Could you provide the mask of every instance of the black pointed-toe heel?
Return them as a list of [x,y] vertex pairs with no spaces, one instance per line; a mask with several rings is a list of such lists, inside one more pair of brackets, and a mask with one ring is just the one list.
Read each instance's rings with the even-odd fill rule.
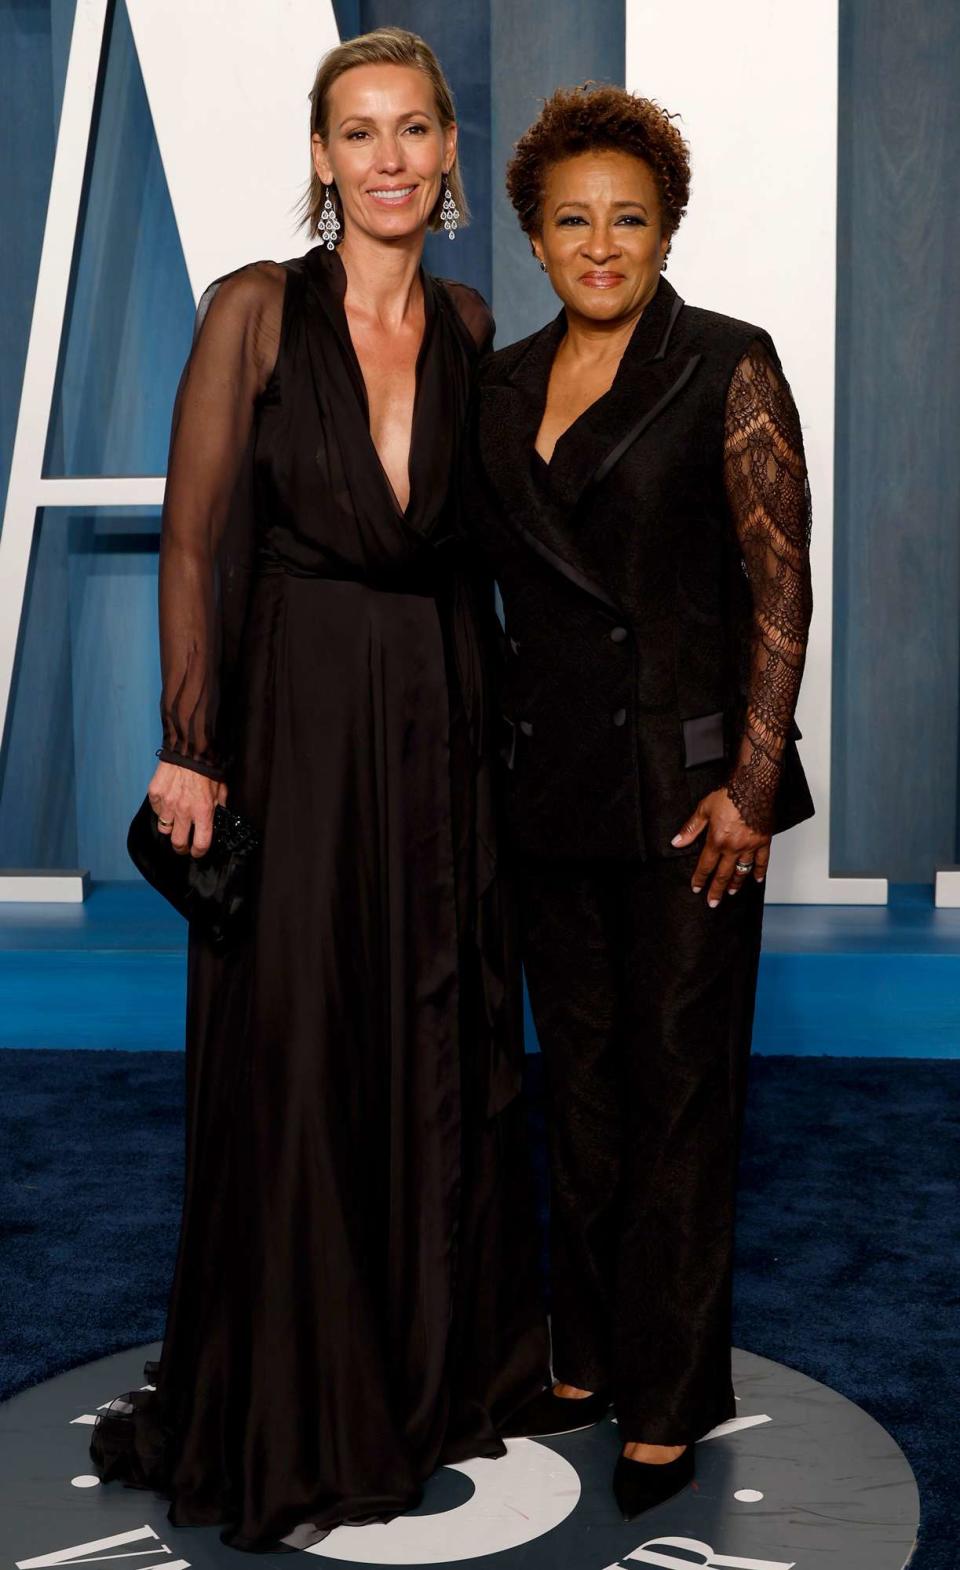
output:
[[689,1484],[695,1476],[694,1447],[691,1443],[686,1450],[672,1461],[661,1465],[636,1461],[621,1455],[617,1461],[613,1478],[614,1495],[625,1520],[629,1520],[666,1501]]
[[500,1430],[502,1438],[559,1436],[591,1427],[606,1416],[612,1406],[609,1392],[601,1391],[586,1397],[570,1398],[556,1396],[552,1389],[541,1391],[524,1405]]

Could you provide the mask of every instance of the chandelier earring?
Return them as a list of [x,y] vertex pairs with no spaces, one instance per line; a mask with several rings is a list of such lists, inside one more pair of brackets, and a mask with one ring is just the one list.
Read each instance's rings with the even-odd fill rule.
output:
[[461,215],[456,205],[448,183],[446,174],[442,174],[443,199],[441,209],[441,216],[443,227],[451,241],[455,238]]
[[338,243],[342,226],[337,216],[336,210],[331,198],[331,186],[325,186],[325,199],[317,227],[322,242],[330,252]]

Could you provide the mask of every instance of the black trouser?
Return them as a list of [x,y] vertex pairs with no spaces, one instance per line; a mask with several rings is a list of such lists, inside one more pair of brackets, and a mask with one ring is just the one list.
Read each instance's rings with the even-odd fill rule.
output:
[[526,862],[521,875],[524,957],[531,1002],[544,1060],[551,1177],[551,1248],[554,1377],[587,1390],[612,1389],[622,1438],[657,1444],[687,1444],[735,1414],[730,1369],[731,1276],[736,1170],[760,943],[764,889],[751,880],[714,910],[689,888],[698,852],[634,865]]

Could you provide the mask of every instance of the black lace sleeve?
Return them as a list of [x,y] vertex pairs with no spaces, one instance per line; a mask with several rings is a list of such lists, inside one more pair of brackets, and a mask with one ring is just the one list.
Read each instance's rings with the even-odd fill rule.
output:
[[769,833],[786,743],[791,729],[804,664],[812,604],[809,556],[810,496],[799,418],[788,384],[775,360],[758,340],[749,347],[736,368],[728,390],[725,419],[724,468],[726,492],[752,593],[753,623],[745,727],[727,790],[744,819],[756,832]]
[[217,723],[220,709],[224,595],[247,567],[240,557],[253,542],[226,528],[251,431],[255,404],[275,364],[278,348],[285,273],[280,266],[259,262],[210,287],[200,302],[193,344],[176,396],[161,532],[159,584],[163,744],[158,755],[164,760],[222,779],[225,760]]

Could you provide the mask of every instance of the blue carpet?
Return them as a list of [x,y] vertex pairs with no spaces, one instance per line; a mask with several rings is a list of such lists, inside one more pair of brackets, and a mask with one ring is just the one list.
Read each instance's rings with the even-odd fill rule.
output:
[[[921,1490],[924,1522],[914,1570],[955,1570],[960,1443],[953,1395],[960,1356],[960,1063],[758,1056],[755,1060],[742,1173],[735,1334],[738,1345],[805,1371],[869,1410],[897,1439],[914,1467]],[[61,1051],[0,1051],[0,1169],[6,1175],[0,1201],[0,1395],[8,1395],[75,1364],[160,1337],[175,1240],[181,1168],[181,1054]],[[527,1059],[535,1135],[539,1120],[539,1058]]]

